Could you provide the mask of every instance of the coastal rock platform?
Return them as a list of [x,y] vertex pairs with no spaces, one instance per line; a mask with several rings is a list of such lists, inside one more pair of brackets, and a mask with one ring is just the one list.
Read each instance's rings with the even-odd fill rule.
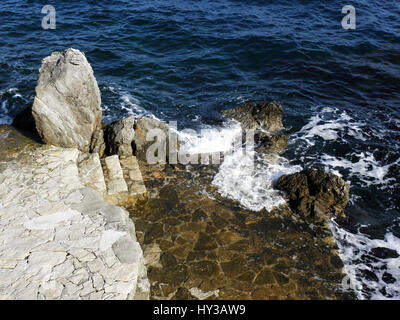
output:
[[149,294],[149,284],[142,250],[136,239],[135,227],[126,210],[105,202],[96,190],[83,184],[78,166],[79,150],[72,148],[66,149],[50,146],[43,146],[33,150],[25,151],[12,157],[0,155],[0,299],[147,299]]
[[338,248],[327,223],[309,223],[294,214],[287,205],[268,211],[264,210],[257,212],[248,210],[236,202],[220,196],[217,189],[211,183],[219,166],[194,166],[190,168],[180,165],[150,165],[138,160],[148,194],[147,202],[138,201],[132,213],[137,233],[137,237],[143,249],[151,288],[150,299],[206,299],[225,300],[248,299],[355,299],[353,291],[347,291],[343,284],[347,280],[346,271],[338,253]]

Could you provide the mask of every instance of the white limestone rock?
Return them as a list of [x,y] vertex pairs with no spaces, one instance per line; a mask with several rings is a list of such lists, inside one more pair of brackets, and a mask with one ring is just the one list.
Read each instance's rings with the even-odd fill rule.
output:
[[[36,88],[36,94],[32,108],[32,112],[39,134],[46,143],[67,148],[74,147],[85,152],[95,149],[95,146],[91,146],[92,138],[101,128],[102,113],[100,92],[91,67],[83,53],[78,50],[70,48],[62,52],[54,52],[43,60],[39,73],[38,82]],[[97,145],[104,143],[104,141],[98,141]]]
[[[136,240],[133,222],[125,210],[105,202],[94,189],[84,187],[80,177],[77,163],[79,153],[77,149],[64,149],[56,147],[43,147],[26,156],[23,165],[16,161],[4,165],[0,162],[0,198],[1,205],[0,210],[0,299],[114,299],[149,298],[149,285],[142,250]],[[7,190],[17,190],[11,198]],[[18,172],[17,178],[12,174]],[[28,181],[34,181],[27,186]]]

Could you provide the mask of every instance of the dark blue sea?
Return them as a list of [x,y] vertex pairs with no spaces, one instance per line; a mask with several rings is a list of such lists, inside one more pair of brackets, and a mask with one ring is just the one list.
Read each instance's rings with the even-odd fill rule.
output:
[[[291,137],[281,165],[261,168],[260,180],[252,177],[240,189],[234,188],[231,171],[235,169],[225,164],[215,182],[225,196],[234,198],[251,209],[272,206],[274,199],[254,196],[257,190],[267,189],[273,176],[267,173],[280,168],[320,167],[340,175],[351,184],[351,200],[345,212],[352,218],[346,225],[330,222],[340,248],[340,252],[360,299],[400,299],[400,15],[400,2],[384,0],[320,1],[282,0],[277,1],[183,0],[159,1],[155,0],[123,1],[2,0],[0,4],[0,123],[11,123],[14,116],[33,102],[38,71],[42,59],[54,51],[71,47],[84,51],[92,66],[101,91],[104,120],[108,123],[127,115],[150,115],[166,121],[177,120],[179,129],[188,128],[198,131],[205,127],[214,132],[202,143],[219,145],[232,129],[222,122],[219,111],[250,101],[279,100],[284,107],[284,124]],[[56,29],[42,30],[42,6],[52,4],[56,10]],[[356,10],[356,30],[342,29],[342,6],[352,4]]]

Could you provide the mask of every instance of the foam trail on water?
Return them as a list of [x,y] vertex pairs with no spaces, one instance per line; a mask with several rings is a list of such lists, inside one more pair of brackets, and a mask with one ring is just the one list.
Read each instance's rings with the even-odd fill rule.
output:
[[365,127],[365,123],[361,121],[356,121],[344,111],[339,113],[339,110],[335,108],[325,107],[316,115],[311,117],[308,123],[304,126],[301,129],[294,137],[293,141],[298,141],[298,139],[304,140],[310,145],[315,145],[315,138],[319,137],[326,141],[333,141],[338,139],[342,139],[346,134],[362,141],[366,141],[368,137],[364,133],[362,129]]
[[235,121],[228,121],[223,126],[219,127],[204,126],[200,132],[186,129],[177,132],[181,145],[181,150],[186,152],[195,154],[198,153],[225,152],[231,150],[238,138],[241,138],[242,129],[239,123]]
[[150,112],[141,106],[139,99],[135,97],[132,93],[120,88],[116,88],[111,85],[102,85],[101,88],[103,99],[102,107],[103,111],[103,117],[105,121],[110,123],[116,120],[133,115],[136,117],[145,116],[159,120],[152,112]]
[[281,193],[272,187],[274,181],[282,175],[302,170],[300,166],[291,166],[285,158],[277,156],[269,158],[256,152],[253,148],[238,146],[236,141],[242,141],[242,130],[240,124],[236,121],[232,120],[227,122],[221,127],[206,127],[199,132],[181,130],[178,134],[180,140],[182,144],[181,149],[188,153],[201,153],[224,152],[225,154],[218,172],[211,183],[218,188],[218,192],[224,197],[238,201],[241,205],[250,210],[258,211],[264,208],[268,210],[285,203],[285,201]]
[[230,155],[226,156],[219,169],[218,173],[214,178],[212,184],[218,187],[219,193],[223,196],[238,201],[245,207],[253,211],[258,211],[264,208],[268,211],[280,205],[285,204],[285,201],[281,193],[272,187],[273,183],[283,174],[293,173],[302,169],[298,166],[290,166],[287,160],[281,157],[277,157],[274,159],[270,159],[253,151],[248,152],[244,152],[237,150]]
[[332,220],[330,224],[331,229],[337,241],[340,255],[345,265],[352,283],[359,299],[400,299],[400,238],[397,237],[390,231],[385,234],[384,239],[373,239],[359,231],[355,234],[347,231],[339,226]]
[[348,169],[350,176],[355,176],[363,182],[367,186],[373,184],[384,184],[396,179],[392,178],[386,178],[386,177],[391,166],[399,163],[399,160],[392,163],[386,165],[382,165],[375,159],[374,155],[370,152],[361,152],[359,153],[352,153],[351,155],[359,160],[357,162],[353,162],[344,158],[336,157],[328,155],[322,155],[321,160],[322,164],[328,169],[335,169],[331,171],[333,171],[340,176],[343,176],[337,169]]

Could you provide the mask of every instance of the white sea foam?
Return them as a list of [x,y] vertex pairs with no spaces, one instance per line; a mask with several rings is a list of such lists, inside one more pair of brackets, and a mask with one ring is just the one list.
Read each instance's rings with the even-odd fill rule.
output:
[[[126,117],[132,115],[136,117],[145,116],[152,118],[158,119],[154,114],[143,108],[139,100],[131,93],[125,90],[111,86],[103,86],[102,89],[111,93],[116,96],[119,101],[113,106],[109,106],[108,104],[104,103],[102,105],[104,119],[109,122],[116,120],[122,117]],[[122,111],[123,115],[120,115]]]
[[[242,152],[239,150],[225,157],[223,162],[220,167],[218,173],[214,178],[212,184],[218,187],[219,193],[223,196],[239,201],[246,208],[254,211],[258,211],[264,208],[268,211],[282,204],[286,203],[281,193],[272,187],[273,183],[283,174],[287,174],[302,170],[299,166],[293,166],[289,165],[287,160],[281,157],[277,157],[274,159],[269,159],[262,155],[257,154],[254,152]],[[253,156],[256,160],[253,166]]]
[[398,164],[400,160],[394,162],[386,165],[381,165],[380,162],[375,159],[374,155],[370,152],[363,152],[356,154],[351,154],[355,157],[358,158],[358,162],[353,162],[344,158],[336,157],[328,155],[322,155],[321,160],[322,164],[329,170],[334,171],[341,176],[340,172],[337,170],[348,169],[350,176],[355,176],[367,185],[376,184],[385,184],[392,180],[396,180],[394,178],[388,179],[386,177],[391,166]]
[[[396,252],[400,256],[400,239],[391,232],[387,232],[384,239],[372,239],[368,236],[360,232],[354,234],[339,227],[334,221],[330,221],[330,227],[338,243],[340,256],[346,266],[347,271],[357,293],[359,299],[400,299],[400,258],[376,258],[371,254],[371,250],[375,248],[385,248],[390,249]],[[363,270],[373,273],[378,279],[369,278],[362,274]]]
[[8,101],[6,98],[0,105],[0,124],[11,124],[13,119],[8,115],[9,110],[7,108]]
[[140,106],[140,104],[139,100],[129,93],[125,93],[120,96],[121,101],[120,106],[122,110],[124,110],[129,114],[137,116],[144,115],[148,115],[148,113],[144,108]]
[[238,202],[249,210],[258,211],[264,208],[268,210],[285,203],[285,201],[281,193],[272,187],[273,182],[283,174],[292,173],[302,169],[298,166],[291,166],[286,159],[281,157],[269,158],[256,152],[249,146],[242,147],[238,142],[242,141],[242,131],[239,123],[235,121],[230,121],[225,123],[223,127],[205,127],[199,133],[192,130],[184,130],[177,133],[182,144],[182,149],[189,153],[203,153],[224,152],[225,154],[218,172],[211,183],[218,188],[218,192],[224,197],[238,201]]
[[301,134],[303,132],[306,134],[302,137],[306,140],[311,143],[310,138],[317,136],[319,136],[325,140],[334,140],[338,138],[337,131],[344,127],[339,123],[331,121],[321,124],[322,120],[318,114],[311,119],[311,121],[300,130]]
[[[370,139],[385,141],[390,133],[387,128],[367,125],[364,120],[356,120],[355,115],[343,112],[336,108],[324,108],[310,118],[308,123],[298,132],[291,137],[290,144],[294,147],[299,158],[306,159],[312,163],[322,164],[326,171],[332,172],[365,188],[375,185],[382,189],[392,188],[397,183],[391,173],[392,166],[399,165],[400,159],[395,160],[390,163],[378,160],[374,151],[367,149],[364,142]],[[340,253],[353,284],[360,299],[375,299],[400,298],[400,258],[387,259],[375,258],[369,250],[380,247],[388,248],[400,253],[400,241],[388,228],[384,240],[376,239],[360,232],[352,234],[331,221],[331,228],[340,248]],[[333,142],[339,142],[348,145],[350,140],[354,143],[352,151],[343,156],[337,156],[333,151],[329,154],[320,154],[320,146],[329,146]],[[352,193],[349,202],[356,206],[358,202],[366,200]]]
[[[338,140],[345,142],[348,135],[362,142],[366,141],[368,137],[363,130],[367,127],[364,121],[356,120],[344,111],[342,112],[335,108],[324,107],[317,115],[312,116],[307,124],[301,128],[301,130],[292,136],[289,142],[291,145],[295,145],[298,154],[302,157],[307,154],[308,150],[318,143],[318,138],[322,138],[327,143],[331,141]],[[321,155],[315,153],[310,156],[325,166],[325,169],[342,177],[345,172],[348,178],[355,177],[361,181],[363,185],[367,186],[372,184],[381,185],[386,185],[394,178],[387,178],[390,168],[394,165],[399,164],[400,159],[394,162],[388,164],[384,164],[376,159],[373,153],[369,151],[360,152],[354,151],[346,155],[346,157],[338,157],[334,155],[325,154]],[[374,131],[374,136],[382,138],[378,129],[369,129]],[[301,144],[302,141],[307,143],[307,145]]]
[[224,152],[230,150],[234,145],[237,139],[241,139],[241,135],[242,131],[239,123],[235,121],[230,121],[221,127],[204,126],[201,130],[197,132],[193,130],[185,129],[178,132],[178,136],[181,144],[181,150],[190,153],[201,153]]
[[[22,96],[19,92],[19,89],[14,87],[15,88],[11,88],[6,91],[0,91],[0,124],[11,124],[13,121],[13,117],[10,116],[10,112],[14,109],[19,108],[21,104],[19,100],[23,100],[24,102],[28,102],[28,100]],[[16,101],[12,100],[14,99],[18,99]]]
[[310,145],[315,145],[315,137],[319,137],[327,141],[336,140],[342,137],[346,134],[354,137],[365,142],[367,140],[367,136],[362,131],[362,126],[365,126],[365,123],[361,121],[356,121],[344,111],[339,114],[337,109],[333,108],[325,107],[316,115],[311,117],[308,123],[295,135],[293,140],[302,139]]

